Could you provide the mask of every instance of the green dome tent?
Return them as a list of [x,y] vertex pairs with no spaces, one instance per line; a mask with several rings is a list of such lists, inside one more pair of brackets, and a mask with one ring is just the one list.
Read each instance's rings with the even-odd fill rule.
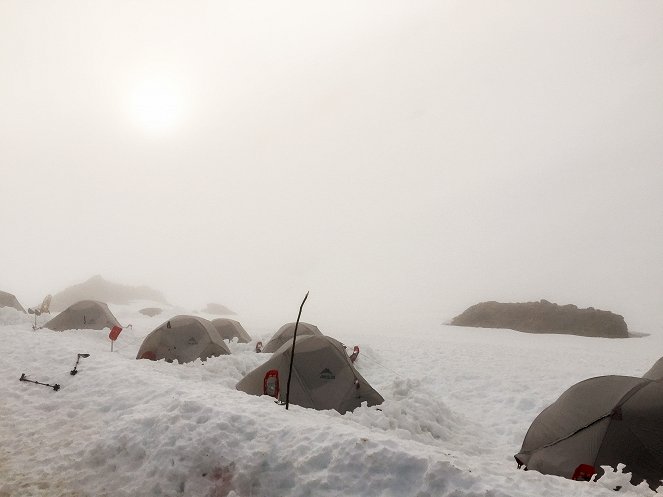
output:
[[227,340],[232,340],[233,338],[237,338],[239,343],[248,343],[252,340],[250,336],[238,321],[226,318],[218,318],[211,321],[222,339]]
[[546,474],[552,474],[572,479],[587,480],[595,473],[601,474],[601,466],[617,467],[622,462],[625,466],[625,471],[632,473],[632,483],[636,485],[645,479],[652,488],[658,487],[663,476],[663,383],[642,378],[622,376],[602,376],[585,380],[571,387],[536,417],[526,435],[520,451],[515,457],[519,465]]
[[[284,325],[276,332],[265,346],[262,351],[267,353],[274,352],[287,342],[291,342],[294,335],[295,323],[293,322]],[[300,337],[310,335],[317,335],[321,336],[323,335],[317,327],[318,326],[303,322],[299,322],[297,329],[297,336]]]
[[[297,337],[294,357],[292,378],[290,386],[290,403],[319,410],[334,409],[341,413],[354,410],[366,401],[369,406],[381,404],[384,400],[355,369],[341,343],[330,337],[320,335]],[[270,395],[285,402],[292,345],[288,342],[276,351],[268,361],[245,376],[236,386],[237,390],[256,395]]]
[[55,331],[62,331],[70,329],[88,329],[101,330],[107,328],[111,329],[115,326],[121,326],[106,304],[102,302],[91,300],[84,300],[73,304],[45,324],[44,327]]
[[24,313],[26,312],[25,310],[14,295],[4,291],[0,291],[0,307],[10,307]]
[[162,324],[150,333],[144,340],[137,354],[137,359],[145,359],[156,360],[165,359],[168,363],[176,360],[180,363],[191,362],[197,359],[205,360],[211,357],[230,354],[230,351],[211,322],[203,318],[185,315],[180,315],[172,318]]
[[663,380],[663,358],[661,358],[643,375],[643,379],[644,378],[652,380],[657,381]]

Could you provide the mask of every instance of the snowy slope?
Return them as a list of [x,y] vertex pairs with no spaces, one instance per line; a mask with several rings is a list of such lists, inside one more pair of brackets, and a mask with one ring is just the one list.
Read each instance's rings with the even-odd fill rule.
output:
[[[362,349],[356,368],[387,399],[380,408],[361,408],[350,414],[314,411],[292,406],[289,412],[268,399],[250,396],[233,389],[237,381],[268,357],[253,352],[254,344],[230,344],[233,354],[187,365],[134,360],[143,337],[169,316],[144,317],[136,312],[142,305],[110,307],[122,323],[134,326],[123,330],[112,354],[107,332],[31,330],[31,321],[4,310],[0,314],[0,398],[0,497],[51,496],[103,497],[146,496],[483,496],[610,496],[615,485],[625,485],[619,495],[655,495],[645,486],[631,487],[621,474],[610,474],[595,483],[583,483],[516,469],[514,457],[533,418],[572,384],[587,377],[605,374],[641,375],[663,352],[663,337],[658,334],[625,340],[617,340],[440,326],[430,329],[331,330],[318,323],[323,331],[349,345],[359,344]],[[282,323],[273,323],[273,327],[252,329],[250,321],[238,316],[254,339],[266,340]],[[22,372],[32,379],[62,385],[59,391],[18,381]],[[79,352],[92,354],[80,362],[78,375],[69,375]]]

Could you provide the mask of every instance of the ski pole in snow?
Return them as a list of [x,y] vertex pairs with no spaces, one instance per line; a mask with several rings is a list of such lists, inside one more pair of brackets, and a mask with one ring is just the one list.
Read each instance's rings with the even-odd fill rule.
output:
[[58,384],[50,384],[39,382],[34,380],[30,380],[25,377],[25,373],[22,373],[22,374],[19,380],[24,382],[28,382],[36,384],[41,385],[47,386],[53,388],[54,391],[58,391],[60,389],[60,385]]
[[292,371],[294,359],[296,338],[298,325],[301,315],[304,304],[306,301],[309,293],[308,290],[302,302],[300,307],[299,312],[295,326],[293,337],[293,342],[289,367],[289,371],[286,389],[286,400],[285,407],[287,411],[289,407],[289,398],[290,384],[292,375]]
[[86,358],[90,356],[90,354],[84,353],[83,354],[79,353],[74,367],[72,371],[70,371],[71,376],[72,375],[76,375],[78,371],[77,372],[77,367],[81,358]]

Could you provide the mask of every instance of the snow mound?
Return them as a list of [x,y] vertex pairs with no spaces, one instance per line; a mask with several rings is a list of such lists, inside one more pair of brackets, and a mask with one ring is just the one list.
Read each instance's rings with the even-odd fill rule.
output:
[[31,316],[23,312],[21,312],[11,307],[0,307],[0,326],[4,326],[21,324],[28,323],[32,322],[34,318]]

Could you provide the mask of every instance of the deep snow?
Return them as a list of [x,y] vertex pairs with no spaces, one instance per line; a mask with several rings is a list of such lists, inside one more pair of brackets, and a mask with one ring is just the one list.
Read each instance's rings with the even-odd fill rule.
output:
[[[324,333],[362,349],[356,367],[386,400],[381,407],[364,407],[342,416],[334,411],[319,412],[292,406],[288,412],[268,398],[254,397],[235,390],[235,383],[269,356],[252,352],[257,339],[266,341],[283,323],[253,326],[248,317],[236,316],[255,340],[248,344],[230,343],[232,355],[184,365],[134,360],[143,337],[179,309],[150,318],[136,312],[150,303],[110,307],[121,322],[134,326],[123,331],[111,354],[107,331],[86,330],[58,332],[42,329],[33,332],[31,317],[0,308],[0,397],[0,497],[53,496],[101,497],[170,496],[212,497],[231,496],[571,496],[611,496],[616,485],[623,485],[620,496],[655,495],[645,484],[633,488],[622,473],[610,473],[597,482],[586,483],[517,470],[514,457],[533,418],[571,385],[587,377],[609,374],[642,375],[663,352],[663,333],[621,340],[438,326],[427,329],[328,329],[323,322],[316,323]],[[62,385],[59,391],[18,381],[22,373],[35,380]],[[70,375],[78,353],[92,354],[79,362],[77,376]]]

